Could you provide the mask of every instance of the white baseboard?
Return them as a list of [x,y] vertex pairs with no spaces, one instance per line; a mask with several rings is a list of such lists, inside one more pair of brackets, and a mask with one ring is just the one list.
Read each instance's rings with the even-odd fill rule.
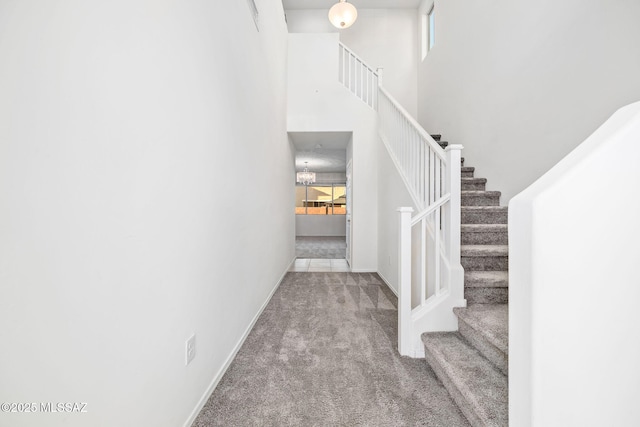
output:
[[398,294],[396,290],[392,287],[387,279],[379,272],[377,272],[377,273],[382,280],[384,281],[387,286],[396,297],[398,297]]
[[191,426],[221,380],[251,331],[283,280],[286,275],[294,264],[296,258],[294,257],[281,276],[263,304],[258,311],[235,346],[223,365],[215,375],[207,389],[186,421],[183,426],[187,427]]
[[370,269],[351,269],[351,272],[356,273],[378,273],[374,270]]

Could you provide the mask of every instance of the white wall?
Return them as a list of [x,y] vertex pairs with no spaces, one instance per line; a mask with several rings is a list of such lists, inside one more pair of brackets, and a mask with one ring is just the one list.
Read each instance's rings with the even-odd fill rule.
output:
[[581,142],[617,108],[640,99],[640,56],[638,46],[640,38],[640,2],[633,0],[596,0],[585,2],[580,0],[524,2],[501,0],[490,2],[436,1],[436,45],[419,67],[419,121],[430,133],[442,133],[449,142],[465,145],[466,164],[476,167],[476,176],[488,177],[488,189],[503,191],[503,204],[545,172]]
[[640,181],[640,102],[621,110],[577,148],[534,184],[511,200],[509,224],[510,265],[509,286],[509,389],[510,423],[519,426],[636,426],[640,417],[640,311],[638,307],[640,292],[637,263],[640,258],[640,200],[637,196],[637,185]]
[[352,234],[352,271],[377,271],[377,150],[376,146],[377,134],[377,114],[363,102],[357,98],[339,83],[337,78],[338,62],[338,34],[289,34],[288,103],[287,129],[292,132],[346,131],[353,132],[353,138],[347,156],[352,156],[353,161]]
[[[180,2],[135,0],[102,2],[0,1],[0,291],[0,402],[87,402],[87,414],[0,414],[0,424],[15,426],[182,426],[208,392],[230,355],[294,257],[293,156],[287,141],[285,115],[287,33],[280,0],[260,0],[260,33],[256,29],[246,2]],[[197,333],[197,358],[185,367],[185,339]]]
[[327,17],[328,10],[309,9],[305,10],[286,10],[289,33],[339,33],[340,40],[373,68],[384,67],[384,85],[409,113],[417,118],[417,95],[418,39],[417,14],[415,9],[358,9],[358,18],[351,28],[339,30],[331,25]]
[[379,190],[378,213],[379,232],[378,237],[378,272],[396,293],[398,292],[398,275],[399,225],[399,214],[396,210],[400,207],[412,207],[417,213],[417,209],[398,171],[382,141],[378,138],[378,186]]
[[346,236],[346,219],[345,215],[296,215],[296,236]]

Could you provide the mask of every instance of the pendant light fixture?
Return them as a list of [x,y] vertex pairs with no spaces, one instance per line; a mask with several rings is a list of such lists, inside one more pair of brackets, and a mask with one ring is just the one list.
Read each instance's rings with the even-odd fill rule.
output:
[[297,172],[296,177],[297,182],[302,184],[307,185],[314,183],[315,183],[316,177],[316,176],[315,172],[311,172],[309,171],[307,166],[308,162],[305,162],[305,167],[303,171],[301,172]]
[[351,4],[346,2],[346,0],[340,0],[339,2],[332,6],[329,12],[328,16],[331,23],[336,27],[340,29],[344,29],[350,27],[354,23],[357,18],[357,11],[355,7]]

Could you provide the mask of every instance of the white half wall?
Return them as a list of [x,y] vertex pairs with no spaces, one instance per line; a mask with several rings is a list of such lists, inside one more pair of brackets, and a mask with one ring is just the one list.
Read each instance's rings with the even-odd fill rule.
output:
[[346,236],[346,219],[345,215],[296,215],[296,236]]
[[351,262],[352,270],[359,271],[377,271],[377,139],[377,113],[356,97],[338,82],[338,34],[289,34],[288,103],[287,127],[290,132],[305,132],[338,131],[353,132],[353,138],[347,150],[347,156],[352,158],[352,258]]
[[467,165],[476,167],[476,176],[488,178],[487,189],[503,191],[502,205],[533,182],[585,139],[618,108],[640,99],[640,51],[637,44],[640,39],[640,2],[633,0],[580,0],[521,2],[502,0],[488,2],[436,1],[436,44],[419,67],[419,121],[430,133],[441,133],[448,142],[463,145]]
[[[294,163],[286,132],[286,74],[287,32],[280,0],[260,0],[260,32],[256,30],[247,2],[192,2],[121,0],[104,2],[32,0],[0,2],[0,291],[0,402],[87,402],[86,413],[0,413],[1,426],[142,426],[175,427],[190,423],[259,312],[294,257]],[[196,357],[185,367],[185,341],[196,333]]]
[[636,426],[640,417],[640,329],[638,262],[640,258],[640,200],[637,196],[640,176],[640,102],[620,110],[583,143],[535,183],[511,200],[509,207],[509,419],[511,424],[524,427],[535,426]]
[[384,68],[384,86],[410,114],[417,118],[418,26],[416,9],[368,9],[358,8],[358,18],[351,28],[339,30],[331,25],[327,17],[328,9],[286,10],[287,22],[290,33],[330,33],[339,34],[340,41],[355,53],[374,69],[380,67]]

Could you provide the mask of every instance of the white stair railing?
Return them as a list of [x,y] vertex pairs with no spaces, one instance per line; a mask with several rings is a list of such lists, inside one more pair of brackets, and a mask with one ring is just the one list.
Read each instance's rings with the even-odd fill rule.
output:
[[460,263],[460,233],[461,145],[450,145],[444,151],[439,145],[393,98],[383,87],[379,88],[379,120],[380,136],[399,172],[418,210],[414,217],[412,208],[400,208],[399,279],[398,321],[399,325],[398,346],[400,354],[415,357],[422,357],[424,350],[420,340],[422,332],[458,330],[457,320],[452,308],[466,305],[464,298],[464,272]]
[[353,52],[341,43],[339,43],[339,81],[356,96],[376,111],[378,107],[378,97],[379,77],[378,72],[369,66]]
[[414,201],[419,210],[424,210],[443,196],[444,182],[447,175],[447,164],[445,152],[439,145],[384,88],[380,87],[379,106],[379,124],[380,134],[397,166]]
[[400,207],[398,301],[398,349],[401,355],[423,357],[424,350],[419,337],[423,332],[458,330],[457,320],[452,308],[466,305],[464,298],[464,272],[460,263],[460,231],[461,145],[449,145],[445,151],[381,85],[381,74],[375,71],[344,45],[339,43],[339,81],[348,89],[373,109],[378,111],[379,134],[406,186],[418,211],[412,218],[413,208]]

